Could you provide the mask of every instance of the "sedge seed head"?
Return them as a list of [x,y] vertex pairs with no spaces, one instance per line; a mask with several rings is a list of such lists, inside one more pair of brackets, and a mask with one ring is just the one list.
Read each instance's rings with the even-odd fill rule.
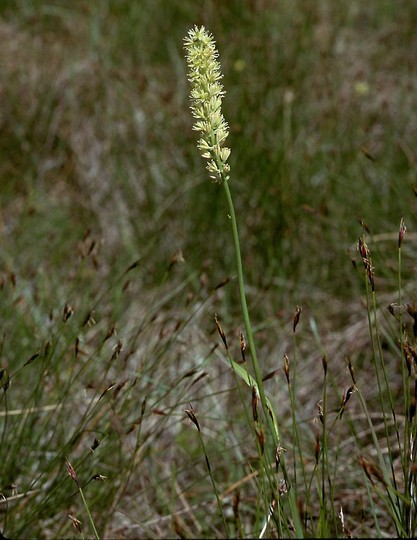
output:
[[207,160],[207,168],[212,179],[220,183],[228,178],[230,167],[227,161],[230,155],[230,149],[223,145],[229,133],[229,127],[222,113],[222,99],[225,93],[220,81],[222,77],[221,68],[218,58],[218,53],[213,37],[203,26],[199,28],[195,25],[184,39],[184,47],[186,51],[186,58],[189,70],[188,77],[191,87],[190,97],[191,103],[190,108],[193,116],[196,120],[193,129],[202,135],[197,144],[203,158]]
[[406,233],[407,229],[404,222],[403,218],[401,218],[399,232],[398,247],[401,248],[402,242]]

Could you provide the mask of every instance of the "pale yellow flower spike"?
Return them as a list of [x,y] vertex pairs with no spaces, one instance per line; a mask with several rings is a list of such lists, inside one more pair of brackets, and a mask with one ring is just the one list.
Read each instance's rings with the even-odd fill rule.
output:
[[184,47],[186,51],[186,57],[189,70],[188,77],[191,84],[190,98],[192,115],[196,120],[193,129],[202,135],[197,144],[203,158],[208,160],[207,167],[212,179],[220,183],[228,179],[230,167],[227,161],[230,155],[231,150],[223,145],[229,133],[229,127],[221,111],[222,99],[225,93],[222,85],[219,81],[222,77],[220,64],[217,59],[218,55],[212,35],[203,27],[195,27],[189,30],[188,35],[184,40]]

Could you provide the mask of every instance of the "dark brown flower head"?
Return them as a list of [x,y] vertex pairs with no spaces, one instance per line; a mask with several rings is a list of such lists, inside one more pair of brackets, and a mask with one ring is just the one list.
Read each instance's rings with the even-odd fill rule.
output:
[[358,249],[360,253],[365,269],[369,281],[371,286],[372,291],[373,293],[375,289],[374,278],[374,270],[370,256],[370,252],[368,247],[363,237],[358,239]]
[[398,247],[401,248],[402,242],[404,238],[406,231],[407,230],[405,225],[404,222],[403,218],[401,218],[399,230],[399,234]]
[[302,309],[302,307],[298,306],[297,305],[293,320],[293,331],[294,333],[299,322]]

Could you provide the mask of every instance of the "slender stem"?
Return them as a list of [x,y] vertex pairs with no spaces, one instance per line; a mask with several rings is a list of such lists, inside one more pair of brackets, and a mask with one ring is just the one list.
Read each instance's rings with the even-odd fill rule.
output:
[[202,448],[205,458],[207,468],[210,478],[215,495],[220,515],[226,532],[227,538],[230,538],[227,522],[224,513],[222,505],[218,491],[212,472],[211,467],[208,456],[200,429],[198,427],[198,434]]
[[[238,281],[240,298],[249,348],[251,355],[255,378],[258,388],[261,402],[265,415],[270,423],[267,403],[263,385],[261,372],[255,346],[246,298],[240,245],[237,222],[232,197],[226,177],[223,182],[223,184],[228,202],[229,214],[231,221],[232,231],[235,251]],[[279,443],[275,429],[272,429],[275,444]]]
[[99,536],[95,526],[94,521],[91,514],[81,486],[79,486],[79,492],[83,502],[83,504],[87,512],[88,518],[96,540],[99,540]]
[[[227,175],[223,172],[222,180],[228,203],[229,215],[231,222],[236,261],[240,299],[248,342],[255,376],[263,411],[269,428],[272,433],[275,446],[277,450],[281,450],[278,425],[273,411],[265,394],[259,362],[257,356],[246,298],[243,273],[243,268],[237,222],[231,193],[229,188]],[[291,488],[290,481],[285,463],[283,451],[280,457],[280,462],[285,482],[287,486],[288,490],[289,503],[294,526],[297,537],[302,538],[304,534],[297,507],[295,491]]]

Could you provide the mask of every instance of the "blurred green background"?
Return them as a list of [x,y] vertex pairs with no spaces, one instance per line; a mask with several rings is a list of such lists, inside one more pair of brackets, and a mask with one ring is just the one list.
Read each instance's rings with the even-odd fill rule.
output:
[[195,147],[195,135],[188,107],[188,89],[182,39],[193,24],[207,26],[217,41],[224,74],[224,113],[230,125],[231,179],[242,239],[247,280],[255,286],[282,286],[305,297],[305,289],[322,288],[344,296],[354,284],[349,255],[361,231],[360,220],[364,220],[372,233],[396,232],[401,216],[412,230],[415,209],[416,73],[415,65],[417,6],[412,1],[340,1],[206,0],[70,1],[49,1],[1,2],[1,83],[2,105],[0,116],[2,265],[10,270],[27,273],[43,267],[53,279],[70,260],[73,246],[89,228],[102,239],[111,264],[145,256],[154,276],[160,276],[175,251],[181,249],[189,269],[205,267],[214,283],[233,272],[230,235],[223,198],[217,185],[211,185]]

